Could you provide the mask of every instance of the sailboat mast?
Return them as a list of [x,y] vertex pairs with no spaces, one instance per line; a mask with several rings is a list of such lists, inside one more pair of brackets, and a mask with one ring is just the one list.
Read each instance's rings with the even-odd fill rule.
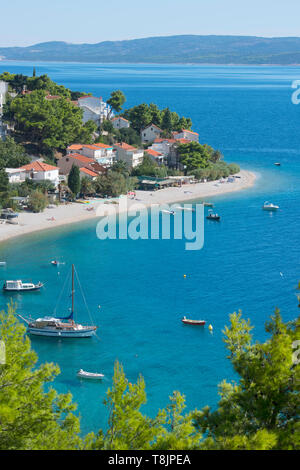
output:
[[74,311],[74,264],[72,264],[72,317],[73,319]]

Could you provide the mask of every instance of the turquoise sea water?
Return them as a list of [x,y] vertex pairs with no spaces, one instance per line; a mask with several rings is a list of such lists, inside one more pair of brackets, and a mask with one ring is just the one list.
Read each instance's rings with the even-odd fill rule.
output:
[[[222,341],[222,331],[231,312],[240,309],[254,323],[256,338],[265,339],[264,323],[277,305],[286,319],[292,319],[298,314],[295,287],[299,279],[300,175],[300,107],[291,104],[292,80],[300,78],[300,69],[296,67],[222,67],[38,63],[34,64],[38,74],[48,73],[54,80],[71,88],[91,92],[106,99],[112,90],[119,88],[126,93],[128,107],[143,102],[154,102],[163,107],[167,106],[193,119],[193,127],[200,135],[200,141],[221,149],[227,161],[234,161],[261,174],[254,188],[213,199],[222,218],[221,224],[206,223],[204,249],[194,252],[184,250],[184,241],[165,240],[141,241],[99,241],[96,237],[94,221],[29,236],[6,243],[0,247],[0,259],[7,259],[7,268],[1,270],[1,278],[29,278],[48,281],[43,292],[14,297],[20,313],[36,316],[50,314],[53,310],[71,263],[75,263],[95,321],[99,328],[99,339],[60,341],[33,338],[32,343],[39,356],[40,362],[53,361],[61,366],[61,375],[55,380],[55,386],[60,392],[71,391],[79,407],[84,432],[105,426],[106,414],[102,401],[111,380],[115,358],[121,360],[130,381],[135,381],[141,372],[145,378],[149,399],[144,411],[152,415],[166,403],[173,390],[179,390],[186,395],[188,409],[217,404],[217,384],[224,378],[230,380],[235,378]],[[79,368],[102,371],[107,377],[102,384],[82,382],[75,377]],[[215,327],[212,335],[205,329],[183,326],[179,320],[184,314],[205,319]],[[17,73],[31,73],[33,64],[18,62],[0,62],[0,73],[5,70]],[[266,199],[280,205],[280,210],[273,214],[264,213],[260,207]],[[54,258],[62,259],[66,264],[57,269],[48,264]],[[1,306],[5,306],[9,297],[0,294]],[[274,167],[274,161],[281,161],[282,167]]]

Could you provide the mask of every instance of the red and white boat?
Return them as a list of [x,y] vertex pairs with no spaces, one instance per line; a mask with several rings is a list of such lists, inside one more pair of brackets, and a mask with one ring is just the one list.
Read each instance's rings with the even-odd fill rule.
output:
[[193,325],[199,325],[197,326],[201,325],[204,326],[206,322],[205,320],[198,320],[188,319],[184,316],[182,320],[181,320],[184,324]]

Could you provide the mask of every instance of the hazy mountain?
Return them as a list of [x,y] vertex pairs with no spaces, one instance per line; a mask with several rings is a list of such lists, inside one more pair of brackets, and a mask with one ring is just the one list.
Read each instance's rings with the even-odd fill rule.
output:
[[71,44],[63,42],[46,42],[27,47],[0,47],[0,57],[11,60],[62,61],[121,63],[193,63],[198,64],[202,63],[219,64],[300,64],[300,37],[267,38],[250,36],[214,36],[180,35],[181,36],[157,37],[119,41],[107,41],[94,44]]

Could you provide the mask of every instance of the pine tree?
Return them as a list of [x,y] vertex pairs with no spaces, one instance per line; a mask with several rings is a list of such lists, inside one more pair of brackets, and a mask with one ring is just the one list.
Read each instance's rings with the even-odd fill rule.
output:
[[45,384],[53,381],[59,372],[59,368],[53,364],[49,363],[37,367],[37,355],[32,351],[29,339],[25,334],[25,328],[16,317],[14,307],[10,305],[7,312],[0,312],[0,338],[4,342],[6,355],[5,363],[0,365],[0,450],[44,450],[77,449],[81,448],[82,442],[79,436],[79,421],[72,412],[76,407],[72,403],[70,394],[58,394],[52,388],[48,387],[45,393]]
[[80,191],[81,186],[80,177],[80,171],[79,169],[74,163],[69,174],[68,179],[68,186],[72,192],[75,197],[77,196]]

